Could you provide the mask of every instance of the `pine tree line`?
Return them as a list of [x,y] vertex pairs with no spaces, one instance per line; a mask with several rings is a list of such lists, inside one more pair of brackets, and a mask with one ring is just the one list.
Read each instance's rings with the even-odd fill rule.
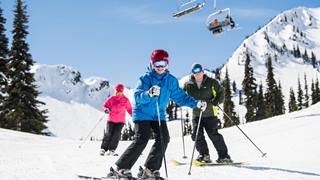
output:
[[[222,126],[226,127],[230,127],[236,124],[239,124],[239,118],[234,110],[235,106],[232,100],[231,83],[228,72],[228,68],[226,68],[226,72],[225,77],[223,82],[224,94],[224,101],[223,108],[224,112],[229,116],[223,115],[224,125]],[[230,116],[231,120],[229,118]]]
[[250,54],[247,49],[246,55],[245,70],[244,78],[242,84],[243,91],[245,96],[245,104],[247,111],[245,116],[246,122],[250,122],[255,121],[274,116],[284,114],[285,112],[284,97],[282,91],[281,82],[276,83],[274,76],[271,56],[268,56],[266,63],[267,73],[266,86],[266,91],[264,94],[262,82],[258,87],[255,81],[256,81],[253,75],[253,68],[251,67],[251,63]]
[[319,63],[317,60],[317,59],[313,51],[311,51],[311,55],[309,56],[306,47],[305,49],[303,54],[302,54],[298,45],[295,47],[293,47],[293,49],[291,53],[294,57],[298,58],[302,58],[304,62],[304,63],[308,63],[312,65],[314,69],[315,68],[320,64]]
[[44,103],[36,99],[40,93],[36,89],[34,74],[30,72],[30,70],[34,63],[31,55],[29,51],[28,43],[25,41],[28,34],[27,27],[28,29],[28,18],[26,9],[27,7],[22,0],[16,0],[16,3],[14,11],[14,17],[12,34],[13,36],[12,44],[10,50],[8,47],[8,40],[5,35],[5,24],[6,20],[3,16],[1,8],[0,11],[0,89],[0,127],[15,130],[40,134],[46,134],[42,131],[46,128],[45,124],[47,121],[47,115],[46,117],[47,110],[41,110],[39,109]]
[[303,91],[302,87],[299,76],[297,82],[298,80],[297,98],[296,98],[294,90],[291,88],[290,89],[290,97],[288,106],[289,108],[289,112],[291,112],[303,109],[309,107],[310,100],[311,100],[311,104],[310,105],[316,104],[316,103],[320,102],[320,90],[319,81],[317,77],[315,83],[313,79],[312,78],[311,89],[311,96],[309,93],[309,88],[308,86],[306,74],[304,76],[304,91]]

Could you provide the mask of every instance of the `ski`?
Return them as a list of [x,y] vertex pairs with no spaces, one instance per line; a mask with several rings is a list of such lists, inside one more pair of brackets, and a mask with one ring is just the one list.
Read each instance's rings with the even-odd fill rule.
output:
[[[242,165],[247,163],[245,162],[240,162],[224,163],[220,163],[212,162],[210,163],[200,162],[196,160],[194,160],[193,163],[193,165],[200,167],[203,166],[217,166],[232,165]],[[171,163],[176,166],[185,165],[187,165],[191,163],[185,162],[184,162],[176,160],[171,160]]]
[[113,180],[117,179],[122,180],[140,180],[140,178],[133,177],[127,178],[110,177],[98,177],[90,176],[82,175],[78,175],[76,176],[80,179],[95,180],[110,180],[114,179]]
[[246,162],[228,162],[222,163],[212,162],[210,163],[202,162],[195,160],[193,161],[193,165],[200,167],[203,166],[219,166],[234,165],[241,165],[245,163]]
[[81,179],[96,180],[100,180],[107,179],[107,177],[97,177],[91,176],[81,175],[77,175],[77,177]]

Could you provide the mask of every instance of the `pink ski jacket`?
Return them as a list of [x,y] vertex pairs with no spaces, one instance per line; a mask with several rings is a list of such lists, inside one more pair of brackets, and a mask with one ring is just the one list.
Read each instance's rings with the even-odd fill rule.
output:
[[125,117],[126,113],[126,110],[132,117],[132,107],[130,102],[128,98],[123,95],[119,96],[113,95],[114,96],[110,96],[105,102],[103,106],[103,110],[105,110],[107,107],[110,111],[109,113],[109,117],[108,121],[110,122],[117,123],[125,123],[126,121]]

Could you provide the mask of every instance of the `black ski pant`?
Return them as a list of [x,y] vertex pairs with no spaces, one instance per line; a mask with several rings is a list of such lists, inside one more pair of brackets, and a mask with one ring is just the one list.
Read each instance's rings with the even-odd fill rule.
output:
[[[196,148],[200,155],[209,155],[209,151],[207,143],[205,139],[204,133],[204,129],[205,129],[209,138],[212,142],[218,154],[219,158],[225,158],[228,154],[227,146],[226,145],[224,139],[222,135],[218,133],[218,125],[219,121],[217,118],[213,117],[202,117],[200,124],[198,135],[196,143]],[[197,128],[198,127],[199,117],[195,117],[194,119],[193,117],[193,130],[192,137],[191,135],[193,141],[195,140]]]
[[155,141],[153,145],[145,162],[144,166],[152,171],[160,169],[165,152],[170,139],[166,121],[161,121],[161,133],[160,135],[159,121],[154,121],[145,120],[143,121],[135,121],[135,137],[133,141],[125,151],[115,163],[119,169],[131,169],[145,148],[150,138],[152,131],[154,132],[155,137]]
[[107,122],[106,132],[104,135],[103,140],[101,145],[101,149],[104,149],[105,151],[112,150],[116,150],[117,147],[119,143],[121,136],[121,132],[124,125],[124,123],[119,123]]

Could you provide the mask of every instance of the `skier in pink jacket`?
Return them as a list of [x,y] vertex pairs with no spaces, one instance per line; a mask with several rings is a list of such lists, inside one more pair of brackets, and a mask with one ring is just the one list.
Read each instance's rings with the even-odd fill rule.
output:
[[116,94],[112,96],[109,97],[105,102],[103,106],[103,109],[105,113],[109,114],[109,117],[107,123],[107,129],[102,142],[100,155],[104,156],[106,152],[107,155],[112,155],[116,156],[117,155],[115,151],[117,147],[121,136],[121,132],[123,127],[126,122],[125,115],[126,117],[126,110],[132,117],[132,107],[129,100],[123,93],[124,89],[124,85],[122,84],[117,84],[115,88],[116,90]]

